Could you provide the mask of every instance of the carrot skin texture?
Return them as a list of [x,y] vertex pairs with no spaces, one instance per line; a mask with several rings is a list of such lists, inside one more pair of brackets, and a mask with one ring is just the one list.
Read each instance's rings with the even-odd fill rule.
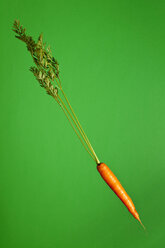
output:
[[106,164],[102,163],[101,163],[97,165],[97,169],[103,179],[113,191],[124,204],[132,215],[135,216],[133,217],[139,221],[140,221],[139,215],[138,214],[136,210],[132,200],[127,193],[117,178]]

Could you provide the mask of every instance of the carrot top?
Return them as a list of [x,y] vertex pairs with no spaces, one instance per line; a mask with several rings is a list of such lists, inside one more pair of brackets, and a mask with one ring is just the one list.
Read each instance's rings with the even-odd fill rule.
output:
[[27,48],[31,55],[35,64],[35,66],[30,67],[30,71],[32,72],[39,83],[41,87],[45,89],[48,95],[52,96],[56,101],[63,111],[71,125],[82,144],[88,153],[97,164],[100,162],[94,150],[77,117],[62,87],[61,82],[59,75],[59,64],[53,56],[49,45],[46,49],[46,43],[43,43],[43,34],[41,33],[36,43],[34,39],[26,34],[26,29],[20,24],[19,20],[15,20],[13,26],[12,30],[16,33],[15,37],[22,41],[26,44]]

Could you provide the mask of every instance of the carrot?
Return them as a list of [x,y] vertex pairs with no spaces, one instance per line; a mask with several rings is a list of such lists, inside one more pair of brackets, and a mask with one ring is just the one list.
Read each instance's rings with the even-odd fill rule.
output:
[[142,224],[140,220],[139,216],[131,199],[126,192],[118,180],[108,167],[104,163],[100,163],[100,162],[91,144],[80,123],[64,91],[59,74],[59,65],[56,59],[52,55],[50,47],[45,48],[45,43],[43,43],[43,34],[40,35],[37,42],[34,41],[32,37],[26,34],[26,29],[22,26],[18,20],[15,20],[13,26],[13,30],[16,34],[15,37],[27,44],[26,45],[28,50],[31,54],[35,65],[30,68],[30,70],[34,75],[41,87],[42,87],[46,90],[47,94],[53,97],[63,111],[68,120],[79,139],[86,150],[91,157],[97,164],[97,168],[100,174],[105,181],[111,188],[125,205],[134,217]]
[[132,200],[126,192],[125,190],[117,178],[110,169],[105,163],[101,163],[97,165],[97,169],[99,172],[101,176],[108,185],[118,197],[124,204],[132,215],[133,215],[135,219],[136,219],[140,222],[143,227],[144,229],[144,227],[139,217],[139,215],[136,210]]

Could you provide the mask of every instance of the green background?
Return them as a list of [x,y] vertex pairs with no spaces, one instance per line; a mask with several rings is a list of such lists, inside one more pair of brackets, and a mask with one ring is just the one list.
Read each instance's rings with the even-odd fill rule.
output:
[[[0,248],[61,248],[66,247],[93,248],[110,247],[114,248],[133,247],[164,247],[165,219],[165,200],[164,196],[165,160],[164,146],[165,138],[165,87],[164,83],[165,45],[165,1],[146,0],[72,1],[57,0],[37,1],[6,1],[2,0],[0,13],[1,33],[0,45],[1,55],[0,63],[1,69],[0,100],[1,110],[0,133],[1,140],[0,153]],[[95,164],[83,148],[56,102],[41,89],[29,69],[33,62],[23,43],[15,38],[11,29],[14,19],[19,19],[26,28],[28,33],[37,39],[39,34],[43,31],[46,43],[51,45],[52,51],[60,66],[60,75],[64,89],[100,160],[107,163],[120,180],[133,200],[143,222],[147,229],[146,234],[139,223],[135,220],[116,196],[106,185],[97,171]]]

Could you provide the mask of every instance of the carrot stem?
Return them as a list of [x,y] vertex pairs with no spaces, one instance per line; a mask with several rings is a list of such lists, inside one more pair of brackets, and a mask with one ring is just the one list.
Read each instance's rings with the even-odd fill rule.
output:
[[90,149],[91,149],[92,152],[95,157],[97,165],[98,164],[100,163],[100,162],[91,144],[89,141],[89,140],[82,127],[74,111],[73,112],[73,108],[72,108],[70,103],[63,90],[61,86],[61,90],[69,106],[74,117],[78,124],[80,129],[88,144]]
[[[100,162],[90,142],[89,141],[89,140],[82,127],[73,109],[64,91],[62,88],[61,84],[61,80],[59,78],[58,81],[56,77],[55,79],[66,101],[73,115],[73,117],[71,117],[75,124],[82,136],[84,140],[88,146],[95,158],[96,163],[99,164]],[[67,110],[69,109],[66,109],[70,116],[71,116],[69,111]],[[64,108],[66,106],[65,104]],[[63,101],[62,103],[64,104]]]
[[[58,96],[58,97],[63,106],[69,115],[72,120],[76,126],[78,130],[85,142],[92,154],[93,154],[95,162],[96,162],[98,165],[99,161],[91,145],[90,144],[88,139],[87,136],[86,137],[84,130],[83,132],[80,124],[77,118],[78,117],[76,117],[76,121],[74,118],[77,115],[74,114],[74,117],[72,116],[72,115],[69,111],[65,104],[59,95]],[[67,103],[69,102],[67,98]],[[64,94],[65,94],[63,90],[62,90]],[[62,89],[61,86],[60,88]],[[73,111],[73,109],[71,110]],[[75,112],[71,112],[73,113]],[[71,108],[71,105],[70,106]]]
[[55,99],[59,104],[63,111],[68,120],[75,132],[82,144],[86,150],[95,162],[95,159],[92,153],[90,152],[89,151],[85,145],[83,141],[78,133],[70,119],[63,106],[63,103],[62,105],[59,99]]

